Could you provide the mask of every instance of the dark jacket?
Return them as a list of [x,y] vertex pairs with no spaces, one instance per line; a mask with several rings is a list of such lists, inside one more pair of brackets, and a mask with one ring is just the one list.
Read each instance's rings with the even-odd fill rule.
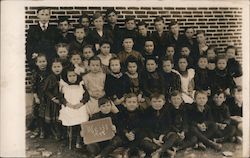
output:
[[169,119],[167,119],[169,123],[168,123],[170,126],[170,130],[176,132],[180,132],[184,131],[186,133],[188,130],[188,124],[187,109],[184,107],[187,105],[183,104],[178,108],[180,109],[176,109],[171,103],[168,107],[168,111],[167,109],[168,115],[167,114],[168,118]]
[[215,105],[214,101],[211,106],[211,108],[213,119],[216,122],[221,123],[229,125],[231,120],[230,118],[230,114],[228,106],[224,103],[221,103],[223,104],[219,106]]
[[191,126],[195,126],[199,123],[205,123],[205,124],[209,122],[212,122],[213,120],[211,110],[209,106],[207,105],[204,106],[204,110],[202,112],[198,110],[196,103],[192,103],[194,104],[190,105],[188,112],[188,119],[190,123]]
[[49,63],[49,65],[54,57],[55,59],[56,55],[55,46],[58,42],[60,38],[60,34],[58,29],[56,27],[49,24],[46,30],[44,32],[41,28],[39,24],[38,25],[32,26],[31,25],[27,33],[26,44],[26,54],[27,60],[29,64],[31,69],[34,69],[35,67],[35,62],[32,58],[32,54],[35,53],[44,53],[46,56]]
[[242,76],[242,68],[239,62],[237,61],[233,58],[234,59],[228,59],[227,64],[227,69],[229,73],[232,77],[238,77]]
[[158,137],[162,134],[166,135],[168,133],[169,127],[167,113],[167,109],[164,104],[162,109],[158,111],[152,108],[152,106],[151,106],[145,110],[144,115],[144,119],[145,125],[144,127],[146,131],[146,136],[152,138],[160,138]]

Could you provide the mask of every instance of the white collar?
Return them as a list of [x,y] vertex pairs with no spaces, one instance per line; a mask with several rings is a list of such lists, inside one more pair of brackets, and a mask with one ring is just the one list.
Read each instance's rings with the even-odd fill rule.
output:
[[43,25],[45,25],[46,30],[47,29],[49,24],[49,22],[48,22],[44,24],[42,23],[39,21],[39,25],[43,31]]

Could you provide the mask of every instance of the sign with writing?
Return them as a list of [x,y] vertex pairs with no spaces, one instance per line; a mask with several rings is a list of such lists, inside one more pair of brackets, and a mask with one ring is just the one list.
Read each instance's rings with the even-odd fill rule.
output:
[[114,137],[114,133],[112,130],[112,122],[110,117],[106,117],[106,118],[99,119],[91,121],[85,122],[83,124],[83,139],[85,144],[89,144],[104,141],[109,140],[113,138]]

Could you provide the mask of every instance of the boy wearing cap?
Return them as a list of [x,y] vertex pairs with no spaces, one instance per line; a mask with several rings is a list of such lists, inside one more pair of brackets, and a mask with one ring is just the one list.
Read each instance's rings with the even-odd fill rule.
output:
[[43,52],[46,56],[49,64],[51,64],[52,59],[56,56],[56,53],[54,47],[58,42],[58,40],[60,36],[58,29],[56,27],[49,24],[51,13],[50,9],[46,7],[42,7],[37,10],[38,24],[30,27],[27,34],[26,45],[26,54],[27,60],[31,69],[35,69],[35,63],[34,59],[39,55],[37,54]]
[[113,42],[113,44],[111,48],[111,52],[116,54],[120,51],[121,51],[122,47],[121,49],[121,33],[122,31],[117,23],[117,17],[118,19],[117,12],[114,8],[108,8],[106,12],[107,24],[103,26],[106,30],[110,30],[112,34],[114,44]]
[[98,100],[98,105],[101,111],[93,115],[90,119],[90,120],[94,120],[103,118],[107,117],[111,117],[113,125],[112,128],[112,130],[116,135],[110,140],[97,143],[89,144],[87,147],[88,151],[90,152],[92,156],[96,156],[96,158],[106,158],[111,153],[118,147],[122,145],[122,141],[120,137],[117,134],[118,133],[117,130],[119,124],[118,123],[117,113],[113,113],[112,110],[112,106],[116,106],[112,103],[112,101],[105,97],[103,97]]
[[63,17],[59,17],[58,23],[58,27],[60,31],[61,37],[59,41],[61,42],[59,43],[65,43],[69,44],[72,40],[73,42],[74,37],[73,33],[69,32],[71,26],[69,21],[68,17],[64,16]]

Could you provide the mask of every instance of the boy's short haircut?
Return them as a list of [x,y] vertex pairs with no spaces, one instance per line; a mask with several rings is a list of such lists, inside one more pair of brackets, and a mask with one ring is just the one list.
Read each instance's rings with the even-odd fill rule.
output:
[[157,17],[154,19],[154,23],[162,21],[164,24],[164,20],[163,17],[157,16],[159,17]]
[[184,28],[184,33],[189,29],[193,29],[194,31],[194,27],[188,26]]
[[204,37],[206,35],[204,30],[197,30],[197,31],[196,35],[200,34],[204,34]]
[[136,94],[131,92],[131,93],[126,94],[124,95],[125,99],[126,102],[126,99],[136,97],[137,99],[137,95]]
[[42,10],[50,10],[48,11],[52,10],[48,7],[44,6],[43,7],[39,7],[37,10],[37,14],[38,13]]
[[178,24],[178,21],[176,20],[171,20],[168,27],[169,27],[170,30],[171,28],[171,27]]
[[112,57],[109,61],[109,69],[110,67],[111,61],[114,60],[119,60],[120,63],[120,59],[117,57],[116,56]]
[[203,90],[196,90],[194,96],[194,98],[196,98],[198,94],[202,94],[208,96],[207,92]]
[[108,15],[112,13],[117,14],[117,11],[113,8],[115,7],[110,7],[109,9],[108,7],[105,13],[108,18]]
[[182,95],[180,91],[176,90],[175,90],[170,93],[170,97],[171,97],[174,96],[172,97],[179,95],[181,98]]
[[101,60],[98,56],[94,56],[92,57],[88,60],[88,64],[90,65],[91,61],[99,61],[101,65]]
[[125,65],[127,69],[128,64],[131,63],[136,63],[138,66],[138,61],[135,57],[130,55],[130,57],[129,55],[125,62]]
[[227,46],[227,48],[225,50],[225,54],[228,50],[229,49],[234,49],[235,51],[235,55],[237,55],[237,48],[235,46],[231,45]]
[[217,65],[218,61],[224,59],[222,60],[227,60],[227,58],[225,54],[219,54],[216,58],[216,63]]
[[145,26],[147,29],[148,24],[143,20],[140,20],[137,25],[138,27],[141,26]]
[[82,24],[79,24],[75,25],[75,26],[73,30],[75,33],[76,29],[84,29],[84,26]]
[[69,44],[65,43],[59,43],[55,45],[55,48],[57,52],[58,48],[63,47],[65,47],[68,51],[69,49]]
[[165,55],[162,59],[162,65],[163,63],[163,62],[170,61],[172,65],[173,64],[174,64],[173,58],[166,56]]
[[69,22],[70,24],[69,17],[67,16],[61,16],[59,17],[58,18],[58,24],[60,24],[62,22],[67,21],[69,25]]
[[110,100],[106,97],[105,96],[98,99],[98,105],[99,107],[107,103],[110,103]]
[[95,12],[92,18],[92,22],[93,21],[101,17],[103,18],[103,16],[101,12],[97,11],[98,12]]
[[82,23],[82,19],[87,18],[89,22],[90,20],[90,19],[88,15],[84,13],[85,14],[82,14],[79,18],[78,22],[81,23]]
[[158,93],[157,92],[150,95],[150,100],[154,99],[152,98],[159,99],[163,99],[165,102],[165,98],[164,94]]
[[93,46],[89,44],[88,44],[83,47],[83,52],[84,50],[84,49],[89,48],[93,51]]
[[134,20],[132,21],[136,22],[135,19],[135,17],[133,16],[127,16],[125,19],[125,23],[127,23],[129,21]]

